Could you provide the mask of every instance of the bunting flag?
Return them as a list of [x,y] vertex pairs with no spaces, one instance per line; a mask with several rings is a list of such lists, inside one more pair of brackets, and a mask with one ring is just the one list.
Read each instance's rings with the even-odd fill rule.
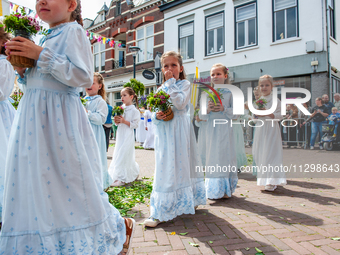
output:
[[[23,6],[20,5],[9,1],[10,8],[10,12],[11,11],[15,13],[19,11],[19,7],[24,8],[25,12],[29,15],[33,13],[35,13],[35,11],[27,7]],[[38,15],[36,13],[35,17],[36,19]]]
[[0,0],[0,16],[4,15],[3,14],[2,7],[2,0]]
[[97,40],[97,42],[101,42],[103,44],[109,44],[110,47],[115,47],[116,43],[119,48],[126,47],[124,46],[126,45],[119,41],[115,41],[111,38],[107,38],[102,36],[98,34],[96,34],[87,30],[86,29],[86,34],[89,39],[92,40]]

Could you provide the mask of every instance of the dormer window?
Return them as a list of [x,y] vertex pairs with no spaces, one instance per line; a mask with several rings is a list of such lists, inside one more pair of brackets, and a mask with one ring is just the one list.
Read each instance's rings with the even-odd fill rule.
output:
[[121,1],[119,0],[120,1],[116,1],[116,16],[121,15]]

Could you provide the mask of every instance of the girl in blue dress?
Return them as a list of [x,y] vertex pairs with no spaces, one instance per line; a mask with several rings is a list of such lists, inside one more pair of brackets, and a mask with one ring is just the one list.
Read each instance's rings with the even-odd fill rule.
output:
[[86,105],[86,112],[96,139],[99,149],[102,168],[102,175],[101,182],[104,190],[109,187],[111,182],[109,177],[108,170],[107,160],[106,145],[106,139],[104,130],[103,125],[106,121],[108,113],[108,107],[106,101],[106,94],[104,82],[104,79],[100,73],[94,73],[93,85],[89,88],[85,88],[88,95],[85,99],[87,100]]
[[204,185],[204,179],[190,174],[197,165],[201,165],[198,153],[196,147],[196,141],[193,127],[189,116],[191,89],[190,82],[186,80],[181,55],[175,52],[171,51],[163,54],[161,60],[165,83],[156,91],[163,91],[169,95],[173,105],[172,109],[175,117],[169,121],[162,120],[167,116],[162,112],[153,113],[152,120],[155,126],[155,148],[156,166],[153,187],[150,204],[150,217],[144,221],[144,225],[150,227],[156,227],[160,222],[171,220],[180,215],[185,214],[194,214],[196,206],[206,204],[205,190]]
[[4,27],[0,27],[0,86],[0,145],[1,143],[0,150],[0,222],[2,221],[1,216],[3,200],[4,189],[5,171],[5,165],[7,152],[8,142],[10,134],[12,123],[14,119],[15,114],[15,110],[11,103],[10,103],[8,99],[10,95],[13,90],[14,85],[15,75],[13,68],[10,63],[6,60],[5,49],[4,45],[9,39],[10,34],[5,33]]
[[[207,115],[203,115],[200,112],[200,119],[207,120],[206,147],[207,154],[206,157],[206,179],[205,181],[207,198],[214,199],[226,198],[230,197],[235,190],[238,182],[237,171],[237,163],[233,130],[230,123],[236,116],[233,115],[232,100],[232,95],[230,89],[221,89],[220,92],[222,95],[222,106],[218,101],[216,105],[211,101],[208,102],[207,109]],[[228,84],[228,70],[223,64],[214,64],[210,72],[212,81],[212,85],[217,84]],[[228,123],[224,125],[217,125],[214,127],[214,119],[223,119],[228,121]],[[220,167],[221,171],[212,173],[207,171],[213,166],[216,166],[216,172],[218,167]]]
[[81,23],[80,0],[37,0],[36,11],[40,18],[50,25],[50,32],[41,48],[30,41],[19,36],[7,43],[6,53],[28,57],[36,60],[36,66],[30,69],[17,69],[25,91],[13,123],[7,158],[3,218],[0,241],[0,254],[117,254],[123,251],[128,252],[134,227],[134,220],[122,218],[116,208],[109,204],[107,195],[101,188],[101,163],[99,150],[88,118],[79,98],[79,88],[91,87],[93,80],[93,59],[89,41],[82,26],[75,21]]

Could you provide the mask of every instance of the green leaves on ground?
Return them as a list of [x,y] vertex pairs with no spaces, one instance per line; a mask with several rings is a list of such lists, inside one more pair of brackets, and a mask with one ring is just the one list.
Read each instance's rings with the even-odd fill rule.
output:
[[117,208],[122,216],[134,217],[137,213],[129,214],[127,213],[139,203],[145,204],[147,199],[149,199],[152,191],[152,181],[148,180],[146,178],[142,180],[135,181],[127,186],[123,186],[110,188],[107,192],[109,198],[109,202],[116,208]]
[[194,247],[199,247],[199,245],[191,242],[189,242],[190,245]]

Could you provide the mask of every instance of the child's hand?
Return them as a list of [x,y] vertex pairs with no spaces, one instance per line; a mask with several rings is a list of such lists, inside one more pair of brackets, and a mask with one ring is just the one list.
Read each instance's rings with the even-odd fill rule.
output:
[[18,74],[19,74],[21,78],[24,78],[24,74],[26,70],[26,68],[22,68],[20,67],[14,66],[14,70],[16,70]]
[[166,115],[162,112],[158,112],[156,113],[156,117],[158,120],[162,120],[166,118]]
[[208,108],[207,112],[210,113],[208,112],[214,111],[215,104],[213,103],[215,102],[209,101],[208,104]]
[[114,117],[114,121],[116,124],[120,124],[121,122],[121,116],[116,116]]
[[38,60],[41,52],[44,49],[33,42],[25,38],[19,36],[14,38],[10,41],[6,43],[5,48],[6,46],[6,53],[9,57],[8,58],[9,61],[11,55],[14,55],[26,57],[31,59]]
[[126,121],[124,117],[122,116],[120,116],[120,123],[126,124],[125,123]]
[[166,81],[174,77],[172,71],[167,71],[164,73],[165,79]]
[[224,111],[224,109],[223,105],[222,105],[219,103],[217,103],[214,107],[214,111],[217,112]]
[[148,131],[148,129],[149,128],[145,127],[145,130]]

